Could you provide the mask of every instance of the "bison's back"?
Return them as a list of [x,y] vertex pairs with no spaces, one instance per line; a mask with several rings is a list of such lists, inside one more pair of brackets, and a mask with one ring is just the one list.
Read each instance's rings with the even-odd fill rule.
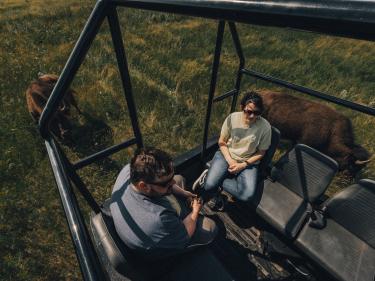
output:
[[288,94],[265,91],[260,92],[263,99],[265,109],[264,116],[271,124],[279,129],[282,137],[298,142],[304,143],[318,149],[323,149],[328,145],[332,134],[332,124],[346,118],[328,106],[297,97]]

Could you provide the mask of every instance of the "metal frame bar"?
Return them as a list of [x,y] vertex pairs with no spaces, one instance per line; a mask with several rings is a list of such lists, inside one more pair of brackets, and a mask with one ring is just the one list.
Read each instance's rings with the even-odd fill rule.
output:
[[101,280],[106,280],[100,264],[98,257],[95,252],[92,242],[87,229],[74,192],[64,169],[64,162],[59,152],[55,142],[52,138],[48,138],[45,142],[52,169],[56,182],[69,228],[71,237],[73,243],[84,280],[92,281]]
[[265,26],[269,26],[298,29],[336,36],[340,36],[368,40],[375,40],[375,23],[374,19],[375,9],[375,5],[369,1],[321,1],[317,0],[303,1],[297,0],[293,2],[293,8],[290,1],[270,1],[266,0],[252,1],[218,1],[212,0],[198,1],[176,0],[171,1],[159,0],[111,0],[115,5],[133,8],[193,16],[220,20],[242,22],[248,24],[255,24]]
[[219,96],[214,98],[213,101],[214,102],[218,102],[225,99],[226,98],[230,97],[238,93],[239,92],[235,89],[231,90],[222,95]]
[[73,166],[67,158],[59,146],[55,141],[55,146],[61,158],[63,164],[67,171],[69,177],[86,201],[91,208],[96,214],[100,212],[100,207],[88,189],[74,169]]
[[206,114],[204,130],[202,150],[201,156],[203,160],[206,153],[207,145],[208,132],[212,107],[213,100],[216,87],[218,68],[219,68],[221,51],[225,26],[225,21],[219,21],[217,33],[214,58],[213,63],[211,76],[211,80],[207,105],[207,109]]
[[315,97],[349,108],[369,115],[375,116],[375,109],[339,98],[317,91],[312,89],[279,79],[262,73],[251,70],[246,69],[242,69],[242,73],[246,75],[250,76],[269,82],[282,86],[286,88],[292,89],[309,95]]
[[135,103],[133,97],[132,87],[130,77],[125,51],[123,43],[122,35],[117,13],[116,7],[112,6],[109,10],[108,19],[110,30],[115,51],[122,82],[123,89],[129,112],[131,120],[132,126],[138,147],[143,147],[143,141],[141,133],[139,127],[137,115],[135,107]]
[[76,170],[81,169],[81,168],[90,164],[100,159],[104,158],[132,145],[137,143],[136,137],[132,139],[128,140],[119,144],[115,145],[100,151],[85,158],[78,161],[73,164],[73,168]]
[[234,111],[236,106],[241,84],[242,76],[242,71],[241,71],[244,67],[245,63],[245,59],[243,53],[237,30],[234,22],[229,22],[229,25],[232,38],[236,51],[237,55],[239,58],[239,63],[236,82],[235,87],[236,92],[232,98],[231,111],[232,112]]

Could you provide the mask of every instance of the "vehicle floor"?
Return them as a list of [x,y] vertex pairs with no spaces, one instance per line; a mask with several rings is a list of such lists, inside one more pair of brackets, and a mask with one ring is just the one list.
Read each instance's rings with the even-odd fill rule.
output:
[[[310,275],[305,275],[297,271],[287,260],[291,260],[294,264],[299,263],[299,268],[302,264],[306,267],[304,259],[291,255],[272,252],[268,251],[267,243],[263,240],[265,232],[272,233],[273,231],[270,227],[266,225],[256,216],[255,211],[246,204],[241,202],[235,202],[229,195],[223,194],[228,198],[227,203],[223,212],[217,212],[213,211],[205,205],[201,212],[215,220],[218,225],[220,230],[217,238],[211,247],[214,254],[226,268],[226,269],[237,281],[254,280],[282,280],[286,281],[303,280],[329,280],[324,273],[318,272],[314,269],[314,276]],[[305,274],[307,268],[303,268]]]

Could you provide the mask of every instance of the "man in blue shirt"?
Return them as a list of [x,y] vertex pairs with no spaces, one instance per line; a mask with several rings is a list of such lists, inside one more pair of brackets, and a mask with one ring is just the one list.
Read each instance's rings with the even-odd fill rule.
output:
[[[182,177],[174,174],[173,162],[171,157],[166,153],[158,149],[152,148],[145,148],[137,151],[132,159],[131,164],[124,167],[117,178],[112,194],[111,212],[117,232],[126,245],[142,257],[149,259],[156,259],[170,256],[187,251],[197,246],[209,244],[214,238],[217,232],[217,228],[214,221],[198,214],[202,207],[202,202],[191,192],[184,190],[184,181]],[[191,208],[187,207],[186,201],[191,202]]]

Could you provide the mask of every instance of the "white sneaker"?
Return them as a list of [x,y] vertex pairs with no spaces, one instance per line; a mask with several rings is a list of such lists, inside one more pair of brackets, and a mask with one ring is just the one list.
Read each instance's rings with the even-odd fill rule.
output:
[[202,173],[196,180],[193,184],[192,189],[193,191],[197,191],[196,190],[203,187],[204,186],[208,171],[208,169],[205,169]]

